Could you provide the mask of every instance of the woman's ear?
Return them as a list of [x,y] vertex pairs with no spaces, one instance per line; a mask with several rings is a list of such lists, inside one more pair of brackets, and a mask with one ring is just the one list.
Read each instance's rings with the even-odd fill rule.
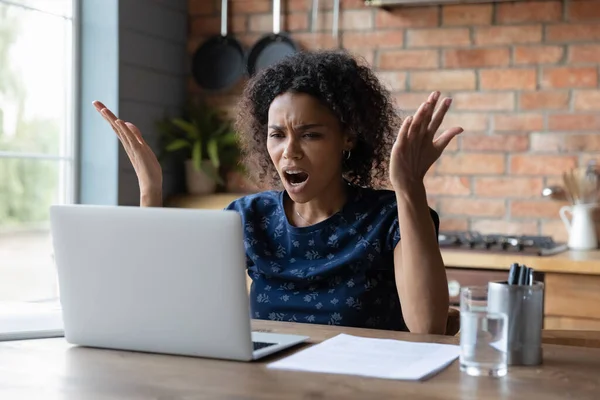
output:
[[344,134],[344,151],[351,151],[354,147],[356,142],[355,137],[350,131],[346,131]]

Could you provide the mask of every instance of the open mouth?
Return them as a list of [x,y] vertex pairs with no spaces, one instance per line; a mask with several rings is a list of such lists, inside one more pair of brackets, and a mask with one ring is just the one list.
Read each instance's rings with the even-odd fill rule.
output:
[[284,175],[288,183],[292,186],[297,186],[301,185],[307,181],[309,177],[308,173],[298,170],[288,170],[284,172]]

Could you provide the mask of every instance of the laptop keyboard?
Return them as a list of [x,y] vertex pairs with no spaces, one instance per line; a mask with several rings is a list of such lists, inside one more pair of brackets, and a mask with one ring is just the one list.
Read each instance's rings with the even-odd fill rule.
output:
[[273,343],[261,342],[253,341],[253,350],[257,350],[271,346],[275,345],[277,343]]

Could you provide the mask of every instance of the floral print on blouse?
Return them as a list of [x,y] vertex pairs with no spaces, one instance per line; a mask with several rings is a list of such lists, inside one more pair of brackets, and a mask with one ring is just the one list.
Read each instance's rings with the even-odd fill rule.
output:
[[[240,212],[243,224],[248,275],[253,279],[250,292],[251,317],[256,319],[350,326],[394,330],[406,330],[399,301],[394,274],[393,251],[400,239],[396,199],[394,191],[369,189],[349,186],[348,202],[340,211],[324,221],[308,227],[294,227],[288,221],[283,208],[284,191],[270,191],[249,195],[236,200],[225,209]],[[439,227],[438,213],[430,209],[437,233]]]

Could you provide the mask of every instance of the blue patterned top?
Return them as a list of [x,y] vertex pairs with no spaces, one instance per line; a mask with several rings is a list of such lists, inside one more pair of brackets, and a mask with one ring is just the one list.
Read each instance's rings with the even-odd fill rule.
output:
[[[394,330],[407,330],[402,314],[394,276],[393,250],[400,239],[396,199],[394,191],[368,189],[350,186],[347,204],[338,212],[326,220],[308,227],[295,227],[288,222],[283,206],[285,191],[268,191],[246,196],[234,201],[225,209],[238,211],[242,216],[248,273],[252,280],[250,294],[251,314],[252,318]],[[440,227],[437,212],[430,210],[437,231]]]

